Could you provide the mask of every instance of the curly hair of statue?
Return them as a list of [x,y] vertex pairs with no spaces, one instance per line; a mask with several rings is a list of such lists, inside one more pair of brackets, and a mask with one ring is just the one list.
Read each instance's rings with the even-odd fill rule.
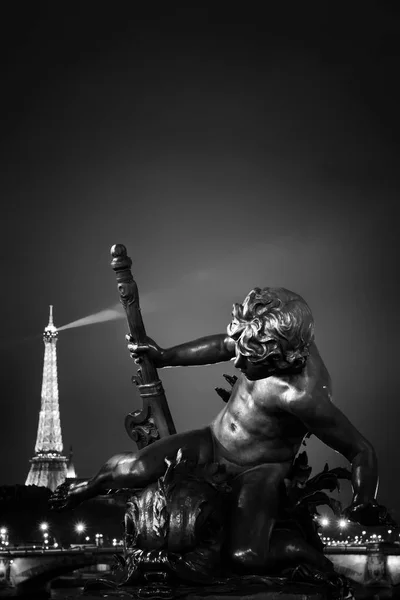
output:
[[266,287],[261,289],[257,287],[250,291],[242,304],[237,303],[233,304],[232,319],[227,328],[227,334],[236,341],[238,350],[242,354],[255,364],[272,360],[279,369],[303,366],[309,354],[309,348],[314,338],[314,322],[310,308],[301,296],[284,288],[278,288]]

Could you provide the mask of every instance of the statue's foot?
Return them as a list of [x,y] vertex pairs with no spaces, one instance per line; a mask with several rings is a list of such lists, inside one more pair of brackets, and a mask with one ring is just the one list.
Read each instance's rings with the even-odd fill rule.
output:
[[93,496],[90,489],[88,480],[84,480],[76,483],[72,483],[65,482],[56,488],[49,500],[50,509],[59,511],[72,509]]
[[297,582],[310,583],[314,584],[327,585],[334,589],[336,589],[340,598],[344,600],[354,600],[354,593],[347,578],[333,571],[323,571],[308,564],[303,563],[292,569],[286,571],[285,573],[292,581]]

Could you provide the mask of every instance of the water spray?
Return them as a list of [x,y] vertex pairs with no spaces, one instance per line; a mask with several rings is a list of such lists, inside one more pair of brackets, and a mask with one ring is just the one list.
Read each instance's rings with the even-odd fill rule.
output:
[[100,311],[57,328],[58,331],[62,331],[68,329],[99,323],[121,319],[125,316],[123,309],[118,303],[114,307]]

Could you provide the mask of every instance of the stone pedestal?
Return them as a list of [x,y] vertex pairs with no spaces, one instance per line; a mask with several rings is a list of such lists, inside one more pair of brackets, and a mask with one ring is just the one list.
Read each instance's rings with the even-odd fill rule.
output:
[[112,587],[112,583],[99,580],[88,585],[85,590],[84,597],[88,600],[93,600],[101,598],[131,600],[141,600],[145,598],[149,600],[249,600],[326,600],[332,597],[327,587],[300,583],[289,583],[283,579],[252,576],[248,577],[230,579],[223,583],[206,586],[190,586],[180,585],[176,587],[165,585],[152,585]]

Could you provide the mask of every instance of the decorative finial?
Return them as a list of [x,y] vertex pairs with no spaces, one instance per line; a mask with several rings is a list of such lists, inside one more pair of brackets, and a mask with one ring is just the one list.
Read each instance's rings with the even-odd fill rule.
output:
[[50,310],[49,317],[49,321],[48,325],[50,326],[54,325],[53,320],[53,305],[51,305],[49,306]]
[[114,258],[125,257],[127,253],[126,247],[122,244],[116,244],[111,247],[111,256]]
[[111,265],[115,272],[126,270],[131,268],[132,263],[131,259],[127,256],[127,252],[126,247],[122,244],[116,244],[111,247],[111,254],[112,258]]

